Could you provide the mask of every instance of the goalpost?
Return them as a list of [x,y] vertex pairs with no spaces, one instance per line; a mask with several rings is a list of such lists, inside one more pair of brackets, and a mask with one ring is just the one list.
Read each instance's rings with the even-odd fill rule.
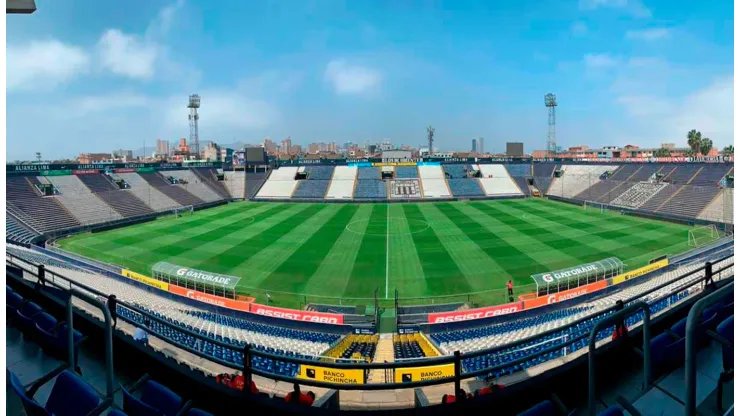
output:
[[178,207],[180,208],[175,208],[172,210],[172,214],[176,217],[181,217],[187,215],[192,215],[194,211],[193,206],[194,205],[187,205],[189,206]]
[[711,225],[696,227],[693,229],[688,230],[688,245],[691,247],[698,247],[720,238],[720,234],[719,231],[715,225],[711,224]]
[[606,212],[606,209],[605,204],[592,201],[584,201],[583,205],[584,211],[588,209],[588,208],[592,208],[597,209],[602,213]]

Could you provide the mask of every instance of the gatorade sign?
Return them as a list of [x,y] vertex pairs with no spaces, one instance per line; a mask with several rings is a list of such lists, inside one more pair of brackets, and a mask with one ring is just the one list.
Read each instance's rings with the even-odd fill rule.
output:
[[454,376],[454,363],[446,364],[434,366],[407,368],[396,368],[394,378],[396,383],[406,383],[440,379]]
[[329,368],[317,366],[304,365],[302,364],[297,378],[299,379],[338,384],[365,384],[364,375],[364,370],[360,369]]
[[428,316],[428,323],[432,324],[441,323],[447,323],[465,321],[485,318],[504,315],[521,311],[522,309],[522,302],[516,302],[507,304],[489,307],[461,311],[438,313],[430,313]]
[[343,324],[343,315],[339,314],[314,312],[273,307],[253,303],[251,306],[251,312],[260,315],[305,322],[310,322],[330,324]]

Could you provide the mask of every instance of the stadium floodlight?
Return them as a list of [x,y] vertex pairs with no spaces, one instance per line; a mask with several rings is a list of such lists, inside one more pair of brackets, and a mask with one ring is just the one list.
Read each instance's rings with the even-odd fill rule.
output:
[[556,136],[555,108],[558,104],[555,95],[551,93],[547,93],[544,97],[545,106],[548,108],[548,127],[547,146],[546,148],[548,152],[553,154],[557,151]]

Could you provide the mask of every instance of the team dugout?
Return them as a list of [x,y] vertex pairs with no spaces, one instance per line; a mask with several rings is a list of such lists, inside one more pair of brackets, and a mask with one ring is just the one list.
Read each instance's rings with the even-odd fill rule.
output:
[[577,287],[616,276],[624,272],[624,263],[616,257],[611,257],[606,259],[573,267],[560,270],[543,273],[535,274],[531,276],[537,286],[537,295],[541,296]]
[[156,279],[190,289],[225,297],[235,298],[235,289],[241,279],[235,276],[225,275],[185,267],[161,261],[156,263],[152,267],[152,276]]

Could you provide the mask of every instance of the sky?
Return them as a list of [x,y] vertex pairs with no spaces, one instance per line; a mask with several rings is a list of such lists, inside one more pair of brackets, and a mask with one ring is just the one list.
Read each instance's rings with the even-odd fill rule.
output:
[[389,137],[395,144],[422,145],[428,124],[435,127],[435,144],[443,150],[469,150],[472,137],[484,136],[487,151],[503,152],[507,141],[524,141],[525,151],[545,148],[548,127],[544,93],[557,94],[557,142],[563,147],[584,144],[594,147],[633,144],[653,148],[664,142],[685,143],[687,130],[698,129],[720,147],[733,143],[733,2],[726,0],[703,2],[684,0],[594,0],[408,1],[382,0],[162,1],[36,0],[37,13],[7,17],[7,160],[32,159],[39,150],[45,159],[71,158],[81,153],[152,147],[157,139],[175,140],[189,136],[187,95],[201,94],[200,138],[221,143],[259,143],[267,136],[277,141],[290,136],[295,144],[318,142],[377,142]]

